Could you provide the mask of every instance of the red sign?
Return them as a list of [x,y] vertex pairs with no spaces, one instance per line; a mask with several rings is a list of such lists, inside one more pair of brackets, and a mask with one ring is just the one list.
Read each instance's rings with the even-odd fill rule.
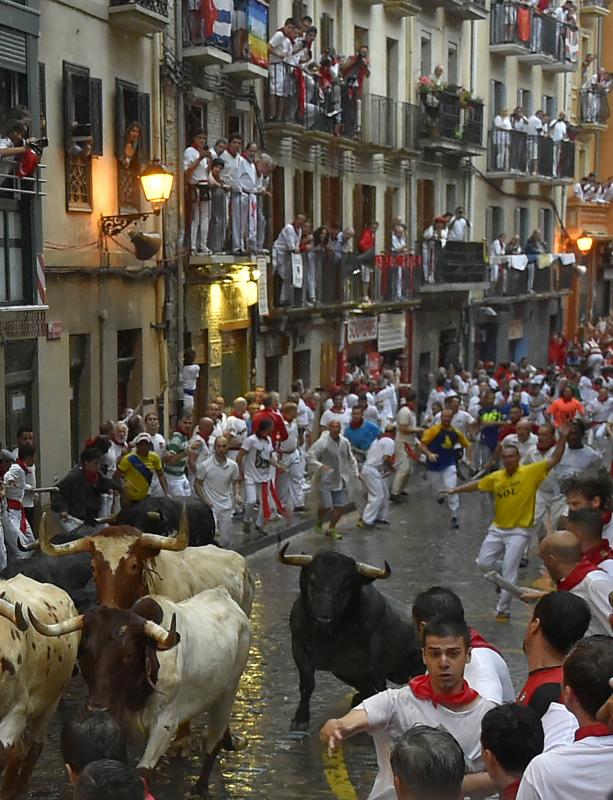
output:
[[59,340],[64,332],[64,325],[62,321],[47,322],[47,340]]

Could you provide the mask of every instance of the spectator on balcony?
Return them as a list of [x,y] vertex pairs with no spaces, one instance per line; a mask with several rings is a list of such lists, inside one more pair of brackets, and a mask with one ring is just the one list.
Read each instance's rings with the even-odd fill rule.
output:
[[229,138],[229,142],[221,157],[224,162],[224,169],[222,175],[223,180],[231,187],[230,206],[230,217],[232,233],[232,251],[238,253],[241,247],[240,240],[240,222],[241,218],[240,189],[238,185],[238,168],[241,156],[242,138],[239,133],[232,133]]
[[[259,181],[255,161],[258,149],[256,142],[249,142],[246,147],[237,165],[236,182],[237,196],[236,200],[240,206],[239,252],[252,254],[257,251],[257,201],[259,189]],[[233,252],[237,253],[233,240]]]
[[[496,239],[494,239],[489,248],[490,266],[490,281],[495,284],[498,282],[500,271],[500,266],[507,263],[506,254],[506,233],[500,233]],[[502,271],[504,274],[504,269]]]
[[539,255],[550,253],[550,249],[547,243],[542,239],[542,235],[540,229],[535,229],[527,240],[524,248],[524,252],[528,257],[528,292],[532,294],[533,290],[535,267]]
[[566,118],[565,113],[561,111],[558,116],[549,126],[548,132],[554,143],[553,152],[553,177],[558,177],[560,173],[561,143],[563,141],[568,140]]
[[526,129],[528,122],[527,118],[522,107],[517,106],[514,110],[510,117],[511,125],[512,129],[517,130],[523,131]]
[[409,252],[409,249],[407,245],[406,230],[405,226],[398,221],[393,228],[391,236],[391,252],[394,254],[405,254]]
[[330,237],[326,226],[321,226],[313,232],[310,248],[306,251],[306,271],[307,305],[315,305],[318,299],[318,293],[317,289],[321,284],[322,266],[324,257],[328,248]]
[[352,138],[358,133],[361,127],[360,112],[360,104],[364,81],[370,74],[369,48],[363,44],[356,54],[350,57],[341,63],[341,74],[343,81],[341,93],[342,122],[345,136]]
[[506,255],[521,255],[523,251],[521,246],[519,234],[514,234],[509,240],[507,244],[505,249]]
[[304,214],[297,212],[293,222],[284,226],[273,245],[272,252],[272,260],[273,272],[277,274],[281,282],[279,301],[280,306],[290,305],[292,298],[293,276],[292,255],[300,253],[300,244],[302,231],[306,218]]
[[345,227],[339,232],[333,240],[334,252],[334,258],[335,262],[340,263],[343,256],[345,256],[353,252],[353,242],[355,235],[355,230],[350,227]]
[[465,215],[463,206],[458,206],[456,209],[454,214],[448,224],[447,241],[466,241],[469,230],[472,227],[470,222]]
[[312,305],[315,303],[310,301],[315,297],[314,274],[309,269],[308,260],[308,256],[312,249],[313,243],[313,230],[312,223],[308,220],[303,224],[301,239],[299,248],[303,261],[303,270],[302,293],[303,303],[306,295],[308,305]]
[[255,162],[258,176],[257,219],[257,252],[260,253],[264,252],[264,248],[266,236],[266,215],[264,211],[266,199],[271,197],[270,184],[275,165],[274,161],[269,154],[260,152],[256,156]]
[[26,152],[28,143],[36,139],[26,139],[27,130],[24,124],[20,122],[12,120],[1,134],[0,139],[0,186],[3,177],[12,173],[20,157]]
[[269,72],[270,121],[280,121],[286,119],[287,106],[288,98],[293,94],[292,77],[292,71],[293,41],[296,36],[297,22],[292,18],[287,18],[283,27],[276,31],[268,42]]
[[374,262],[376,243],[376,234],[379,227],[379,223],[375,221],[368,224],[358,242],[358,250],[360,254],[357,261],[360,265],[363,296],[363,302],[370,302],[369,291],[370,282],[374,266]]
[[209,239],[210,249],[213,253],[220,253],[224,251],[227,233],[227,209],[228,203],[227,199],[231,186],[223,180],[224,159],[216,158],[212,160],[208,178],[209,183],[210,203]]
[[211,159],[222,158],[224,152],[228,144],[228,140],[224,138],[220,138],[216,140],[216,141],[214,146],[210,148],[210,153]]
[[[433,223],[425,228],[422,238],[422,265],[424,282],[429,283],[435,283],[436,261],[438,247],[442,248],[446,245],[448,234],[445,218],[441,216],[434,218]],[[440,241],[440,245],[436,244]]]
[[209,254],[208,243],[210,199],[208,178],[209,172],[210,151],[207,146],[207,134],[202,130],[196,130],[193,135],[191,145],[185,149],[183,157],[183,165],[185,181],[188,193],[187,201],[191,211],[190,241],[192,253]]
[[310,26],[303,35],[297,36],[293,43],[293,55],[296,65],[294,68],[294,75],[296,83],[297,105],[296,113],[299,121],[304,121],[307,108],[307,104],[312,94],[312,75],[308,76],[305,68],[308,63],[312,62],[313,56],[312,49],[317,33],[317,28]]
[[543,121],[545,116],[543,110],[537,110],[534,114],[529,117],[526,129],[526,133],[528,137],[527,142],[527,154],[529,170],[530,174],[536,174],[538,167],[538,136],[543,135],[544,122]]
[[233,61],[249,61],[248,23],[247,22],[248,0],[233,0],[233,11],[231,17],[231,33]]
[[504,107],[494,119],[494,127],[493,138],[496,155],[496,169],[499,171],[508,171],[510,167],[511,137],[512,121],[507,109]]
[[589,192],[590,182],[587,176],[584,176],[575,184],[573,189],[574,195],[579,201],[583,202],[587,202],[589,197]]

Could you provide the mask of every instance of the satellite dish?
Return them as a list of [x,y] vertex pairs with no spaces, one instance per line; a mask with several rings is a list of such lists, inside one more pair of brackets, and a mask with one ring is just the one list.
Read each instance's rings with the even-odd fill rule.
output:
[[156,232],[151,232],[147,233],[138,231],[129,236],[134,247],[135,253],[138,260],[145,261],[151,259],[160,250],[162,243],[162,235]]

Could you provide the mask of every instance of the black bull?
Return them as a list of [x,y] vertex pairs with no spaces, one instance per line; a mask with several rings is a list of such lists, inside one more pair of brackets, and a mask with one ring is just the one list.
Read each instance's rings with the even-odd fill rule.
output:
[[161,535],[169,535],[178,530],[182,511],[185,506],[187,513],[189,528],[189,546],[202,546],[214,543],[215,523],[211,508],[198,498],[192,497],[171,498],[167,497],[149,497],[144,500],[123,508],[114,519],[112,524],[119,525],[129,525],[143,532]]
[[294,602],[290,616],[293,657],[299,673],[300,701],[291,723],[292,730],[307,730],[310,718],[310,699],[315,687],[315,670],[330,671],[340,680],[357,690],[361,700],[385,689],[387,680],[401,685],[424,671],[419,639],[407,609],[380,594],[372,584],[375,579],[389,577],[391,571],[387,562],[384,570],[358,563],[349,557],[331,550],[312,556],[300,555],[287,556],[285,544],[277,556],[282,563],[300,567],[300,595]]

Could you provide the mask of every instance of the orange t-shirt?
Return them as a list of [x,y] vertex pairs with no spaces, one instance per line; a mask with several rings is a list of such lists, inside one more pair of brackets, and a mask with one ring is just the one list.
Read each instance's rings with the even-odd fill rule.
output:
[[584,406],[574,397],[568,400],[564,398],[559,398],[550,405],[547,412],[553,417],[555,425],[558,428],[573,421],[576,416],[584,413]]

